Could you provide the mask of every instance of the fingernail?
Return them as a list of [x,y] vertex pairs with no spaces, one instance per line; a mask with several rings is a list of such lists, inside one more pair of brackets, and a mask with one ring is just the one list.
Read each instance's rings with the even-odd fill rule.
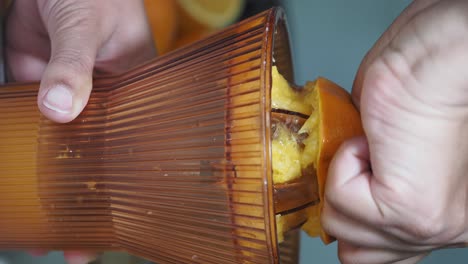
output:
[[62,114],[67,114],[72,112],[73,104],[73,97],[71,92],[68,87],[61,85],[52,87],[45,96],[43,101],[43,105],[51,110],[55,111]]

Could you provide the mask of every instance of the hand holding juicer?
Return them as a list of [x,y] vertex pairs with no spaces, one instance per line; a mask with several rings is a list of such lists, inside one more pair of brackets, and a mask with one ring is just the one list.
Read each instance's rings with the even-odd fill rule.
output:
[[[77,119],[67,124],[56,124],[41,116],[36,105],[37,84],[14,84],[0,88],[0,248],[37,249],[123,250],[159,263],[280,263],[297,263],[298,229],[307,221],[318,230],[308,232],[320,235],[319,215],[324,183],[327,167],[300,166],[300,158],[292,160],[302,177],[279,181],[274,177],[277,170],[286,175],[293,167],[284,162],[311,145],[305,140],[313,131],[301,132],[311,114],[294,110],[298,103],[289,97],[291,109],[277,109],[272,94],[274,81],[286,83],[286,90],[294,82],[287,27],[283,11],[277,8],[260,14],[185,48],[180,49],[120,76],[96,79],[88,105]],[[317,145],[338,148],[338,140],[361,133],[360,127],[348,134],[335,131],[332,126],[316,132],[333,135]],[[346,93],[324,92],[316,98],[337,97],[350,101]],[[321,79],[309,85],[314,86],[335,86],[331,82]],[[277,141],[284,133],[286,139],[291,131],[297,134],[291,142]],[[359,121],[343,119],[329,121],[332,125],[338,122],[352,125]],[[328,164],[330,157],[324,154],[316,158],[323,164]],[[324,104],[319,107],[339,114],[340,110]],[[291,152],[282,152],[292,141]]]

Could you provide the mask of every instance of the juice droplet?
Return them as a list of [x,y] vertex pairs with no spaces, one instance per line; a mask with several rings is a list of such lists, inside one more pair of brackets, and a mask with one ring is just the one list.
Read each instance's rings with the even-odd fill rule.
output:
[[86,184],[88,189],[93,191],[97,189],[96,188],[97,183],[93,181],[88,182]]

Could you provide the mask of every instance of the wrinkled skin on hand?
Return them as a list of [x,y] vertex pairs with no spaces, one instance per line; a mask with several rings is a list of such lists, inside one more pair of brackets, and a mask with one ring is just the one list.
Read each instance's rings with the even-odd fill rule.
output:
[[50,119],[59,122],[68,122],[72,120],[80,113],[87,103],[92,86],[92,74],[113,74],[125,71],[155,56],[156,53],[142,0],[98,0],[15,0],[6,22],[6,55],[9,80],[20,81],[33,81],[41,80],[40,89],[38,95],[38,106],[42,113]]
[[468,0],[419,0],[412,3],[397,19],[366,56],[358,72],[353,89],[353,97],[360,110],[366,138],[354,139],[342,145],[335,157],[329,171],[322,222],[326,231],[338,239],[339,256],[342,263],[416,263],[431,251],[439,248],[463,246],[468,242],[468,143],[466,139],[468,129]]
[[[92,75],[115,74],[125,71],[154,57],[156,53],[149,26],[147,22],[143,1],[109,0],[14,0],[8,16],[6,26],[6,55],[9,81],[41,81],[38,97],[38,106],[42,113],[51,120],[62,123],[71,121],[80,113],[87,103],[92,87]],[[84,264],[95,257],[94,253],[67,251],[64,256],[70,264]],[[37,255],[42,251],[31,252]]]

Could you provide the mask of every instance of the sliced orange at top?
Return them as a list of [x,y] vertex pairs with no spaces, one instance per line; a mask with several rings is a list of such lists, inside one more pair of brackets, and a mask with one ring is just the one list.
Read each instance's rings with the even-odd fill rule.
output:
[[245,0],[178,0],[178,3],[181,8],[190,18],[190,24],[196,23],[206,28],[213,29],[220,29],[236,21],[240,16],[243,10],[245,4]]

